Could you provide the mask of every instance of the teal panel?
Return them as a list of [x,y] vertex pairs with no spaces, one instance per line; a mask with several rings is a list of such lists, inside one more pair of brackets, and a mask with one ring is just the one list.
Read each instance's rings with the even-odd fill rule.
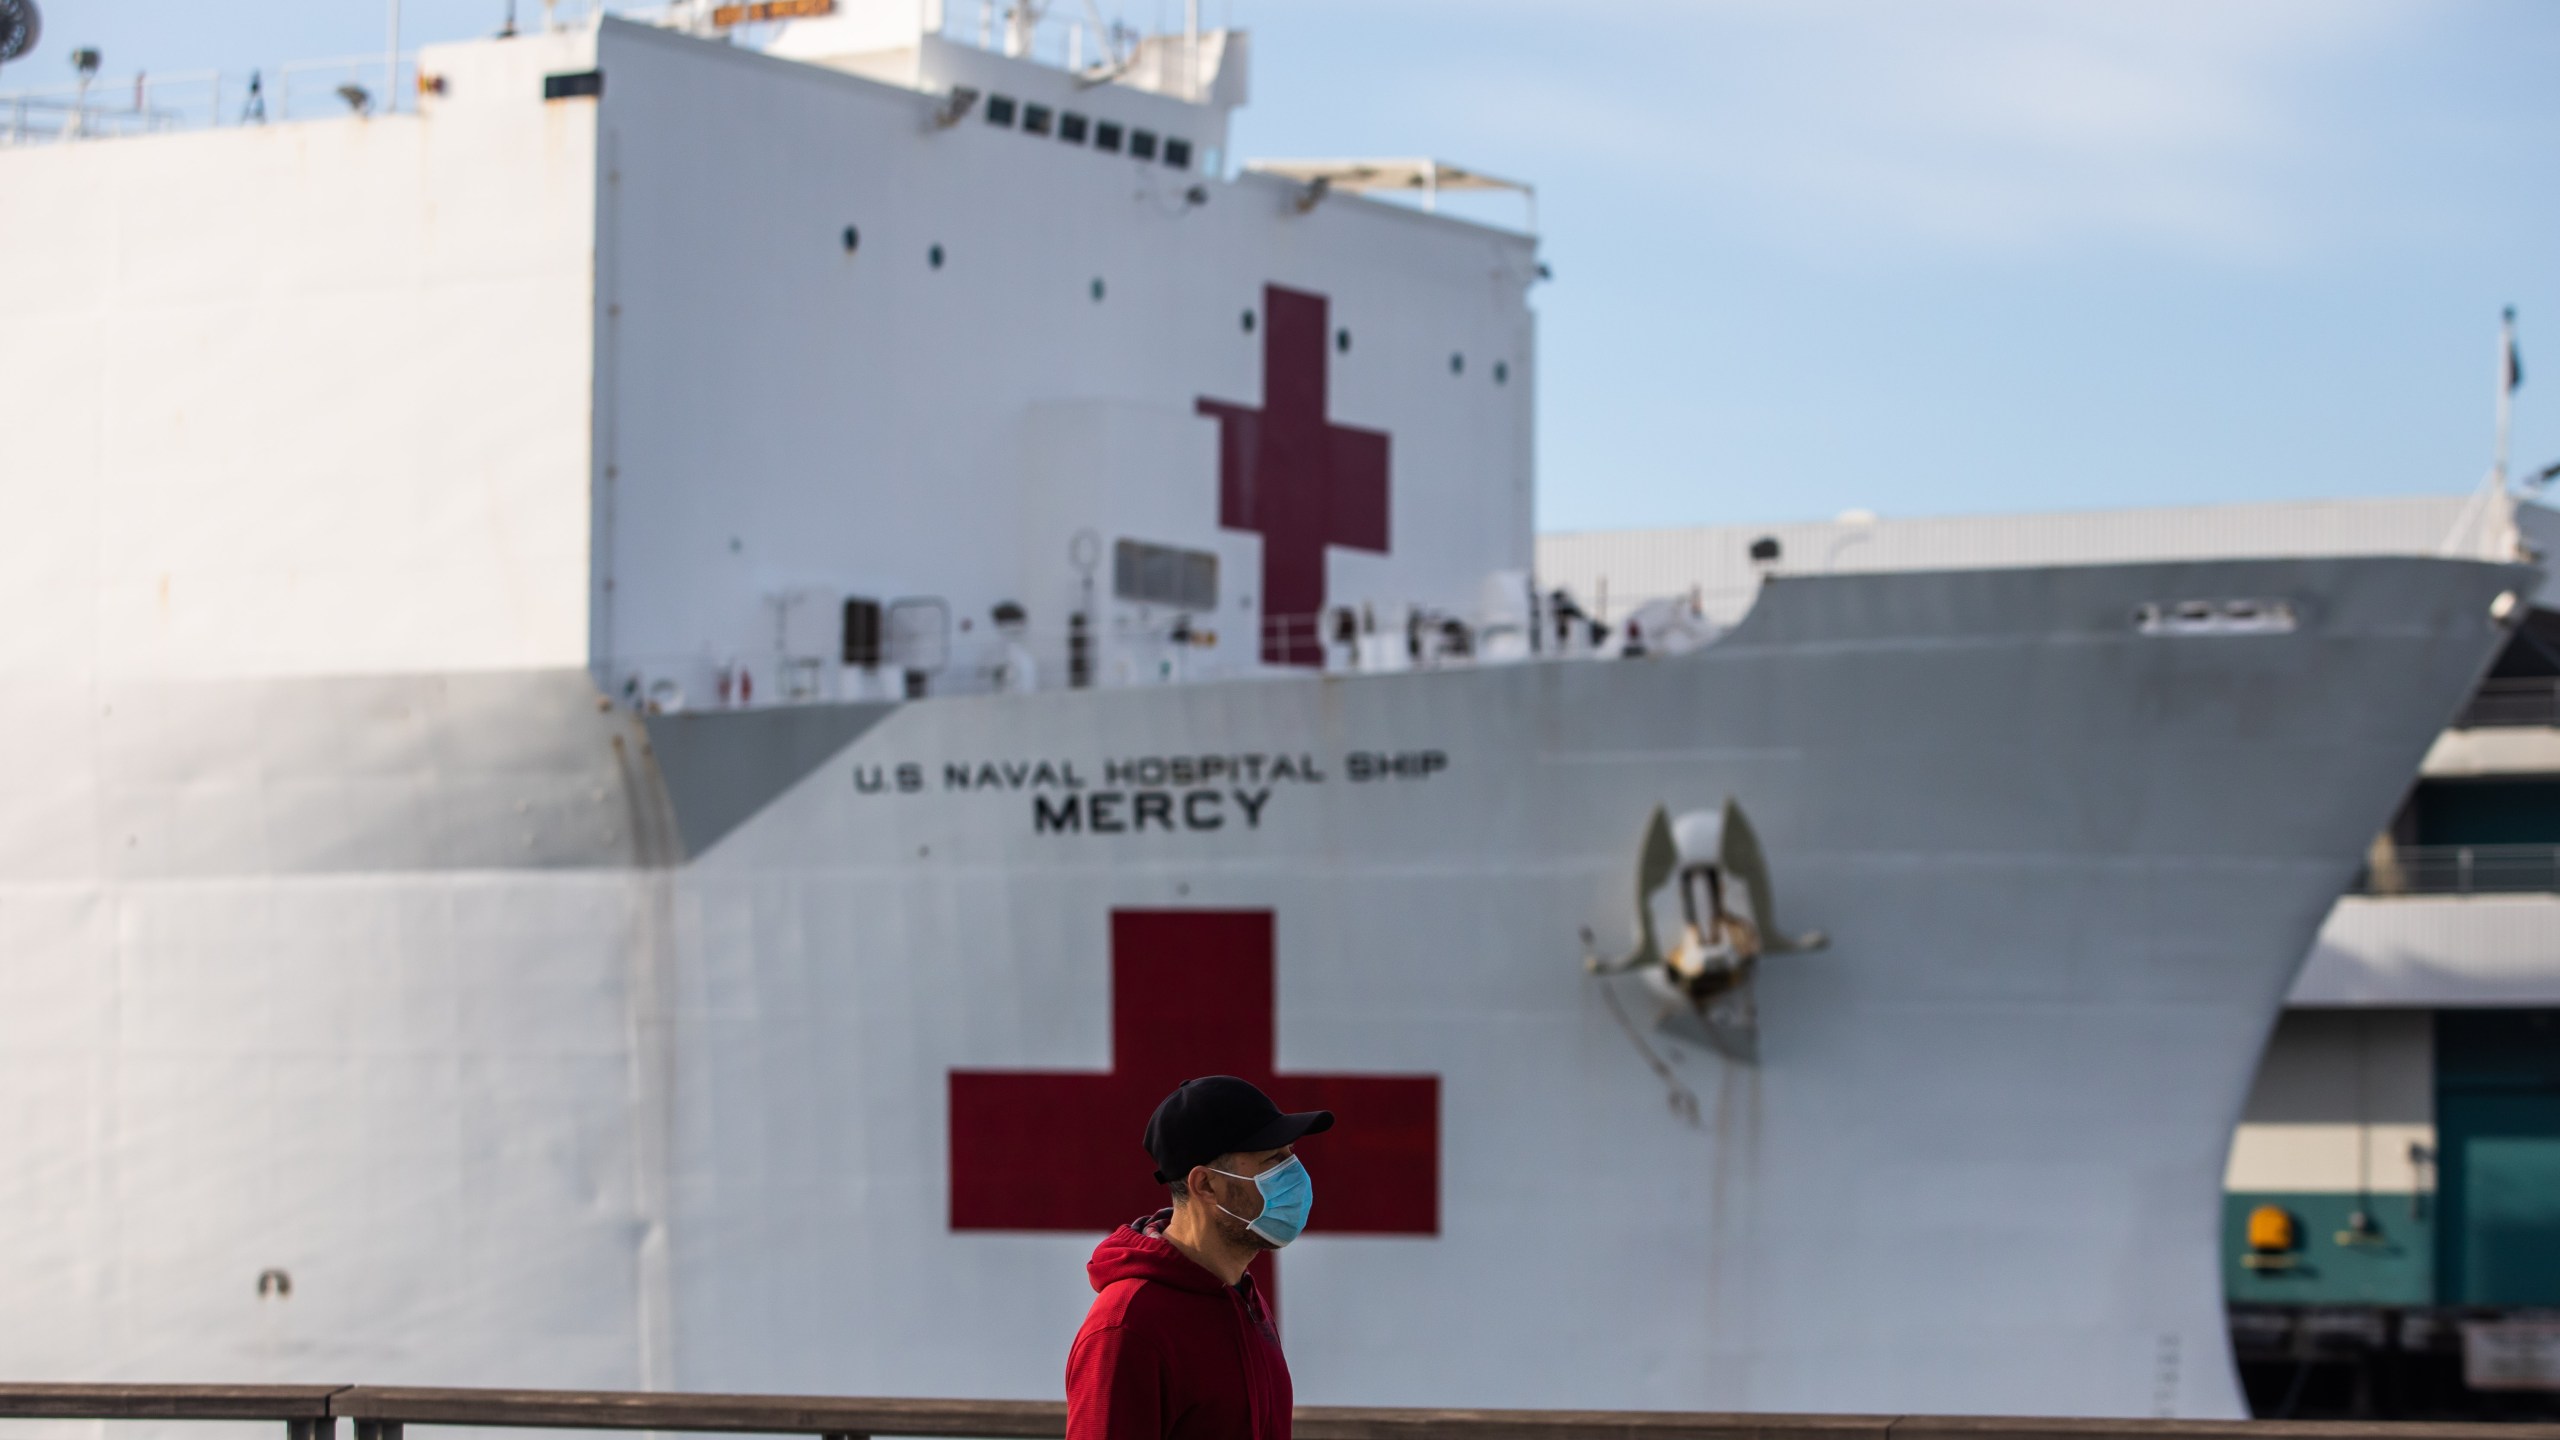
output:
[[2524,1306],[2560,1306],[2560,1094],[2457,1094],[2440,1097],[2440,1187],[2446,1212],[2453,1220],[2444,1243],[2445,1298],[2449,1303]]
[[[2257,1304],[2361,1304],[2422,1305],[2432,1302],[2434,1289],[2434,1209],[2423,1199],[2406,1193],[2346,1194],[2294,1192],[2227,1192],[2223,1212],[2222,1256],[2227,1298],[2233,1302]],[[2294,1214],[2303,1243],[2280,1269],[2247,1265],[2247,1215],[2259,1205],[2273,1203]],[[2373,1239],[2341,1244],[2352,1214],[2361,1207],[2375,1224]]]
[[2560,1012],[2548,1010],[2440,1011],[2436,1021],[2438,1182],[2443,1218],[2436,1249],[2442,1303],[2560,1307]]
[[2422,782],[2414,799],[2415,843],[2426,846],[2513,844],[2560,844],[2560,781],[2500,779],[2434,779]]

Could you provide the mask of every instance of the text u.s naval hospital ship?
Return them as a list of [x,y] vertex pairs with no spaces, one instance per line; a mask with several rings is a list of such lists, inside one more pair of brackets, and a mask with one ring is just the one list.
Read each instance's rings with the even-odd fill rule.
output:
[[1534,237],[1361,194],[1495,183],[1427,161],[1225,166],[1245,35],[1110,33],[872,0],[768,9],[596,23],[425,50],[397,82],[288,71],[214,93],[220,125],[179,125],[176,79],[17,105],[0,172],[7,811],[0,833],[0,1372],[19,1378],[302,1380],[1054,1396],[1097,1234],[1155,1205],[1137,1132],[1173,1080],[1227,1070],[1343,1118],[1307,1151],[1319,1204],[1277,1279],[1299,1394],[1310,1402],[2235,1415],[2217,1273],[2218,1176],[2258,1049],[2316,926],[2533,578],[2487,538],[2466,558],[2367,556],[1865,574],[1800,573],[1782,556],[1737,624],[1664,602],[1602,643],[1530,583]]

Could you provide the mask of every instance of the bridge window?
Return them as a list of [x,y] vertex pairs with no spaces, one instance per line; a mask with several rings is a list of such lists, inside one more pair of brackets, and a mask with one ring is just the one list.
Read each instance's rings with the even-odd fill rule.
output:
[[1049,107],[1035,104],[1026,104],[1023,109],[1021,129],[1027,134],[1048,135],[1052,130],[1053,112]]
[[1158,138],[1154,132],[1142,130],[1132,130],[1129,136],[1128,153],[1134,158],[1141,160],[1152,160],[1156,157]]
[[1124,128],[1115,122],[1103,121],[1096,125],[1093,144],[1099,150],[1110,153],[1118,153],[1122,148]]
[[1000,95],[990,95],[987,100],[985,111],[987,122],[992,125],[1009,128],[1015,123],[1017,103],[1013,98]]
[[1164,143],[1163,152],[1164,163],[1170,168],[1187,169],[1191,162],[1191,145],[1187,140],[1176,138],[1167,138]]
[[1068,111],[1059,117],[1059,137],[1064,143],[1085,144],[1088,132],[1088,117]]

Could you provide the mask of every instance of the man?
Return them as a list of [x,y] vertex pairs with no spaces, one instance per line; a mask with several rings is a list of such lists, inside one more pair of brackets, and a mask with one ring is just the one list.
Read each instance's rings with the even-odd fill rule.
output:
[[1282,1248],[1302,1230],[1311,1208],[1312,1184],[1293,1150],[1298,1139],[1331,1128],[1332,1112],[1282,1113],[1257,1087],[1237,1077],[1215,1076],[1186,1081],[1156,1108],[1143,1136],[1157,1182],[1169,1185],[1171,1207],[1122,1226],[1099,1245],[1087,1269],[1097,1296],[1070,1351],[1067,1440],[1289,1440],[1292,1410],[1291,1382],[1274,1327],[1246,1269],[1257,1254]]

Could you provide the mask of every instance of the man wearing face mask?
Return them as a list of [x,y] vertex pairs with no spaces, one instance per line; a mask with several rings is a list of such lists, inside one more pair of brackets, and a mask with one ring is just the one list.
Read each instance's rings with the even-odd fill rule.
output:
[[1312,1183],[1293,1151],[1298,1139],[1331,1128],[1332,1112],[1283,1113],[1253,1084],[1227,1075],[1187,1081],[1157,1107],[1143,1137],[1158,1182],[1170,1186],[1171,1207],[1123,1226],[1100,1243],[1087,1267],[1095,1299],[1070,1351],[1067,1440],[1289,1440],[1292,1408],[1290,1376],[1268,1313],[1246,1269],[1256,1255],[1288,1245],[1306,1224],[1312,1201]]

